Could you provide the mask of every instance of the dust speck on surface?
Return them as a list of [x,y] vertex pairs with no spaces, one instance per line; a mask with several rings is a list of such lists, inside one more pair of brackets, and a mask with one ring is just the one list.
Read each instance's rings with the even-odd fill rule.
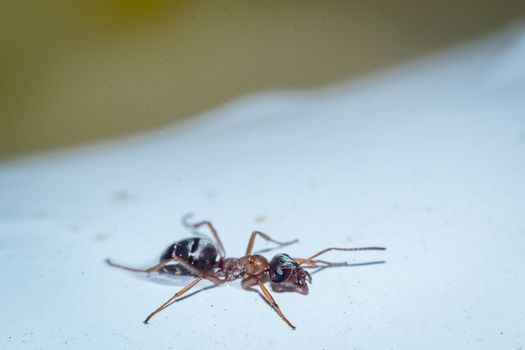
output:
[[69,226],[69,230],[70,232],[75,234],[79,232],[80,230],[80,226],[75,224]]
[[219,197],[219,195],[216,191],[208,189],[209,190],[204,191],[204,193],[203,193],[205,197],[210,198],[215,198]]
[[97,233],[99,234],[95,234],[94,237],[95,241],[100,242],[102,242],[108,240],[110,237],[111,236],[107,233]]
[[139,200],[139,198],[137,195],[130,192],[126,190],[119,190],[115,192],[114,192],[111,198],[113,202],[120,203],[128,203],[135,202]]

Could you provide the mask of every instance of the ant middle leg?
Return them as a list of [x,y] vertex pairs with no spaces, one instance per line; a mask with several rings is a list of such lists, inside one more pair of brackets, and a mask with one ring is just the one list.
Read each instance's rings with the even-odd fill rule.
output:
[[172,301],[181,296],[200,282],[205,279],[207,279],[218,285],[223,283],[227,280],[222,280],[216,276],[212,273],[206,272],[194,266],[193,266],[183,259],[179,257],[174,257],[173,261],[174,260],[186,268],[198,277],[189,284],[174,295],[160,306],[147,317],[144,322],[147,324],[150,319],[156,314],[161,311],[172,302]]
[[245,256],[246,256],[250,255],[253,249],[254,244],[255,240],[256,237],[259,236],[265,240],[271,242],[275,243],[281,247],[289,245],[298,242],[298,238],[291,241],[285,242],[280,242],[273,239],[266,234],[259,231],[253,231],[250,237],[248,245],[246,251]]
[[146,324],[147,324],[152,317],[161,311],[169,305],[172,301],[181,296],[192,288],[204,279],[204,277],[198,277],[182,289],[175,294],[151,313],[147,316],[147,318],[142,322]]
[[164,260],[155,265],[148,268],[144,269],[133,268],[118,264],[114,263],[109,259],[106,259],[105,262],[110,266],[134,272],[139,272],[150,273],[155,272],[159,270],[168,264],[173,261],[172,259]]

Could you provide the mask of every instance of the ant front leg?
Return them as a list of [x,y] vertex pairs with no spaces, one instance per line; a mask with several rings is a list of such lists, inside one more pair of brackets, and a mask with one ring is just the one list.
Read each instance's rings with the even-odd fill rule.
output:
[[253,231],[250,237],[250,238],[245,255],[246,256],[250,255],[253,249],[254,243],[256,236],[259,236],[265,240],[268,241],[278,244],[281,247],[289,245],[298,242],[298,238],[288,242],[280,242],[273,239],[264,233],[263,233],[259,231]]
[[[255,277],[248,277],[242,280],[241,284],[244,289],[255,291],[259,293],[263,299],[269,306],[273,308],[287,325],[293,330],[296,328],[287,318],[281,310],[279,306],[266,287],[265,287],[263,282],[259,278]],[[256,283],[262,291],[263,294],[253,288]]]

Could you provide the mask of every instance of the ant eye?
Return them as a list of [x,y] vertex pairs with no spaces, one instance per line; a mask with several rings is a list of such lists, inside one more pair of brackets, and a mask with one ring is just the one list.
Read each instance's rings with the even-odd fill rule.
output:
[[274,270],[273,271],[274,273],[272,274],[272,270],[270,270],[270,272],[271,280],[276,283],[280,283],[285,281],[290,277],[292,273],[292,269],[282,269],[278,267]]
[[279,254],[274,257],[270,263],[269,275],[272,282],[279,283],[286,281],[292,275],[296,265],[295,261],[291,257],[286,254]]

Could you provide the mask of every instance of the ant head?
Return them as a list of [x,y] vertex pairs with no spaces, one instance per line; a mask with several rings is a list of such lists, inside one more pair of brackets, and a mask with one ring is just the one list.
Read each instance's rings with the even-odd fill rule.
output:
[[297,262],[287,254],[277,254],[271,261],[269,267],[269,275],[272,282],[279,285],[279,289],[286,290],[294,290],[303,294],[308,294],[308,287],[307,282],[311,282],[311,278],[310,274],[297,264]]

